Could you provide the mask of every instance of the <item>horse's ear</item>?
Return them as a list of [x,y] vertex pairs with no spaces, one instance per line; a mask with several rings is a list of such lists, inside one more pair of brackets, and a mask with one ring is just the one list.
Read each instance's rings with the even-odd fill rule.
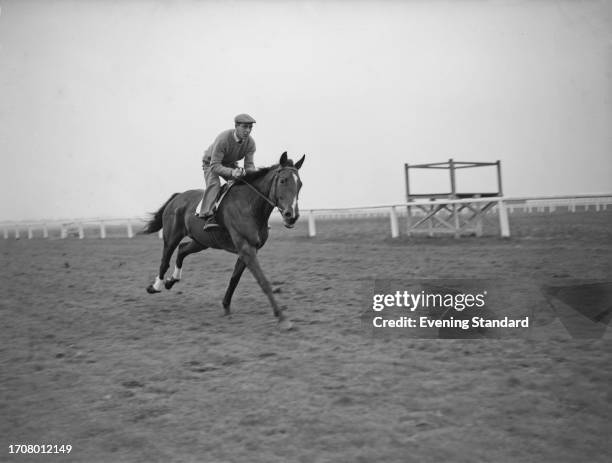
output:
[[280,158],[279,162],[280,166],[284,167],[286,165],[287,161],[287,151],[283,152]]
[[299,170],[301,167],[305,159],[305,155],[303,155],[300,160],[295,163],[295,168]]

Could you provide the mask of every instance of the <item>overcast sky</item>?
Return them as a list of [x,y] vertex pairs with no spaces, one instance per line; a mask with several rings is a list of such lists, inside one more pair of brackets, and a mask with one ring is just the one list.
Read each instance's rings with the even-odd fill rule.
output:
[[[502,161],[505,194],[517,195],[595,193],[612,192],[612,2],[606,1],[171,1],[58,1],[0,0],[0,220],[142,215],[160,206],[172,192],[202,187],[201,154],[219,132],[232,127],[234,114],[247,112],[257,119],[253,134],[257,144],[256,165],[271,165],[286,149],[292,158],[308,155],[301,174],[304,185],[300,201],[301,209],[402,203],[405,199],[403,163],[439,162],[452,158],[464,161]],[[459,178],[460,191],[486,191],[494,188],[495,172],[489,168],[472,177],[464,171]],[[447,178],[424,176],[413,177],[417,191],[448,191]]]

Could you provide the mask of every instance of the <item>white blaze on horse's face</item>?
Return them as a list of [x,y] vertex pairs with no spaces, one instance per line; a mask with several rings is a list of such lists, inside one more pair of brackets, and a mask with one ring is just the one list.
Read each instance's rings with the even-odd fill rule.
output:
[[[298,207],[297,202],[298,198],[298,194],[296,194],[293,201],[292,207],[295,211]],[[293,176],[295,184],[298,185],[299,179],[298,177],[294,172]]]
[[285,227],[292,228],[299,217],[298,197],[301,186],[301,182],[295,170],[291,169],[288,169],[279,173],[277,188],[277,205],[281,213]]

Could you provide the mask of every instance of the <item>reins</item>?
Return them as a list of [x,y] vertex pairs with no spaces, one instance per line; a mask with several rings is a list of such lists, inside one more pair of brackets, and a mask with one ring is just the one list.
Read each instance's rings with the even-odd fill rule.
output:
[[[256,188],[244,179],[239,177],[237,179],[250,188],[259,196],[263,199],[274,208],[277,208],[282,211],[278,205],[269,198],[262,193]],[[271,193],[276,191],[276,182],[278,181],[277,177],[281,170],[286,169],[293,170],[297,172],[297,169],[288,166],[286,167],[282,167],[276,170],[273,180],[273,184],[271,188]]]
[[242,183],[246,185],[253,190],[256,194],[262,198],[267,202],[273,207],[277,207],[275,203],[272,202],[269,198],[264,195],[247,181],[241,178],[237,178],[236,180],[238,180],[242,182]]

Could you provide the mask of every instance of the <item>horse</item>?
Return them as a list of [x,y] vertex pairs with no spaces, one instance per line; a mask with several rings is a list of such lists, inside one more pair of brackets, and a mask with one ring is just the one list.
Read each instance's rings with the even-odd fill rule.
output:
[[[162,292],[162,285],[169,290],[181,279],[183,262],[186,256],[209,248],[225,250],[238,256],[222,302],[225,315],[229,317],[232,296],[245,268],[249,269],[268,298],[281,329],[291,329],[292,325],[275,299],[271,286],[258,261],[257,252],[268,241],[268,220],[275,207],[279,209],[285,228],[293,228],[299,217],[298,197],[302,184],[298,172],[304,161],[305,155],[294,164],[285,151],[281,156],[278,164],[250,172],[235,181],[217,208],[216,216],[220,227],[207,230],[203,229],[203,220],[196,215],[195,211],[203,194],[203,190],[189,190],[182,193],[174,193],[159,209],[145,226],[142,233],[149,234],[163,229],[163,250],[159,272],[154,282],[145,289],[151,294]],[[178,247],[174,272],[171,277],[164,280],[173,252]],[[186,235],[191,241],[180,243]]]

